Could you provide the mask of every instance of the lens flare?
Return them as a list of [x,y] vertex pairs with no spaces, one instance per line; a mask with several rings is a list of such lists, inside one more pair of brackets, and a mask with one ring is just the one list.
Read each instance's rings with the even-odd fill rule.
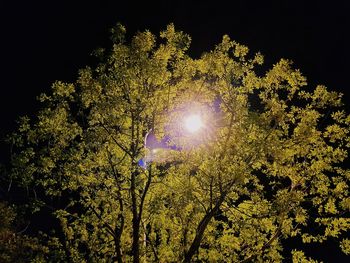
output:
[[203,123],[201,118],[198,114],[194,114],[189,116],[185,119],[185,127],[189,132],[194,133],[201,129],[203,125]]

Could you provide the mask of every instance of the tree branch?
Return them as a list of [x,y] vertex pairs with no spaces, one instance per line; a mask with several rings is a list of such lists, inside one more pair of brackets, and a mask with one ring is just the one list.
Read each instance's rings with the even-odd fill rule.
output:
[[110,136],[112,139],[116,144],[119,148],[120,148],[127,154],[131,157],[133,158],[133,157],[130,151],[128,151],[126,147],[125,147],[116,140],[112,134],[111,136],[111,134],[107,127],[105,127],[101,121],[100,123],[101,125],[104,129]]

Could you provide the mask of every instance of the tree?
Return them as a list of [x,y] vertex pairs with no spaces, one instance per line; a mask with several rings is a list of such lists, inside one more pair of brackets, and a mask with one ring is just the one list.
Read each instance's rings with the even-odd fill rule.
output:
[[[123,26],[117,25],[112,31],[112,48],[108,50],[100,49],[95,52],[101,61],[95,68],[86,67],[80,71],[76,83],[55,82],[51,94],[44,94],[39,97],[44,106],[35,118],[22,117],[18,130],[9,139],[18,149],[13,157],[12,176],[27,186],[34,187],[43,201],[50,204],[53,213],[60,221],[62,234],[56,237],[64,251],[64,261],[74,262],[149,261],[171,262],[178,261],[200,261],[249,262],[282,261],[282,240],[299,235],[304,242],[321,242],[330,237],[340,237],[349,230],[350,223],[349,216],[350,202],[348,190],[350,175],[343,163],[348,158],[350,118],[342,109],[341,94],[327,90],[325,86],[318,86],[313,90],[306,86],[306,78],[292,66],[292,61],[282,59],[263,75],[255,73],[264,60],[260,53],[249,55],[248,48],[233,41],[227,36],[211,51],[194,60],[187,54],[191,37],[169,25],[158,39],[148,31],[137,33],[128,44]],[[189,113],[201,114],[204,125],[197,133],[186,133],[182,119]],[[293,260],[297,262],[306,259],[301,251],[293,251]],[[151,133],[158,148],[148,146],[144,139]],[[349,239],[340,241],[344,252],[349,254]],[[149,157],[145,166],[138,165],[145,156]]]
[[45,253],[46,248],[40,244],[38,239],[27,236],[23,234],[23,233],[26,228],[24,228],[20,231],[16,231],[15,221],[20,221],[16,219],[16,214],[15,209],[4,202],[0,202],[0,261],[4,263],[11,262],[43,262],[43,256]]

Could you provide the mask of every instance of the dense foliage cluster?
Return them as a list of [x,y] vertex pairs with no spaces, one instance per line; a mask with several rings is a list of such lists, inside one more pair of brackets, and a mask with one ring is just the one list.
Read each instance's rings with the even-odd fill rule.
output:
[[[52,216],[59,220],[60,230],[46,236],[46,246],[50,252],[43,256],[46,261],[79,262],[180,262],[249,262],[282,262],[282,240],[298,236],[305,242],[321,242],[331,237],[339,238],[344,252],[350,253],[350,240],[340,238],[350,227],[349,171],[341,164],[348,158],[350,118],[342,109],[341,95],[322,86],[310,90],[305,78],[288,60],[282,59],[265,73],[259,74],[263,60],[262,54],[248,54],[248,48],[233,41],[227,36],[211,51],[194,60],[187,54],[191,37],[170,25],[157,37],[148,31],[137,33],[128,43],[125,36],[125,28],[119,25],[112,30],[113,47],[109,50],[95,51],[101,62],[94,68],[87,67],[79,71],[79,77],[75,83],[55,82],[52,87],[52,93],[41,95],[42,109],[34,119],[22,118],[18,131],[9,138],[16,148],[11,176],[25,186],[36,190],[39,205],[52,207]],[[203,119],[203,129],[194,134],[186,132],[181,122],[185,115],[193,112],[200,114]],[[294,250],[290,256],[295,262],[308,262],[302,251]],[[145,139],[151,132],[158,147],[145,144]],[[151,155],[144,166],[139,165],[140,160]]]
[[[46,255],[48,251],[48,247],[43,246],[37,238],[33,238],[23,234],[28,226],[28,224],[24,227],[18,224],[22,221],[16,218],[17,215],[15,209],[6,203],[0,201],[0,262],[4,263],[19,262],[44,262],[44,255]],[[23,227],[19,231],[18,227]]]

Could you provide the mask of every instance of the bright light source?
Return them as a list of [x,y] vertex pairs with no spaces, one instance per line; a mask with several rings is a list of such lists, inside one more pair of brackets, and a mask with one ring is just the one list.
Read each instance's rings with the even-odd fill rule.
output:
[[152,154],[156,154],[156,153],[160,151],[158,150],[160,149],[156,148],[151,150]]
[[203,124],[200,116],[196,114],[192,114],[194,115],[191,115],[185,119],[185,126],[188,131],[192,133],[196,132],[200,129],[202,128]]

